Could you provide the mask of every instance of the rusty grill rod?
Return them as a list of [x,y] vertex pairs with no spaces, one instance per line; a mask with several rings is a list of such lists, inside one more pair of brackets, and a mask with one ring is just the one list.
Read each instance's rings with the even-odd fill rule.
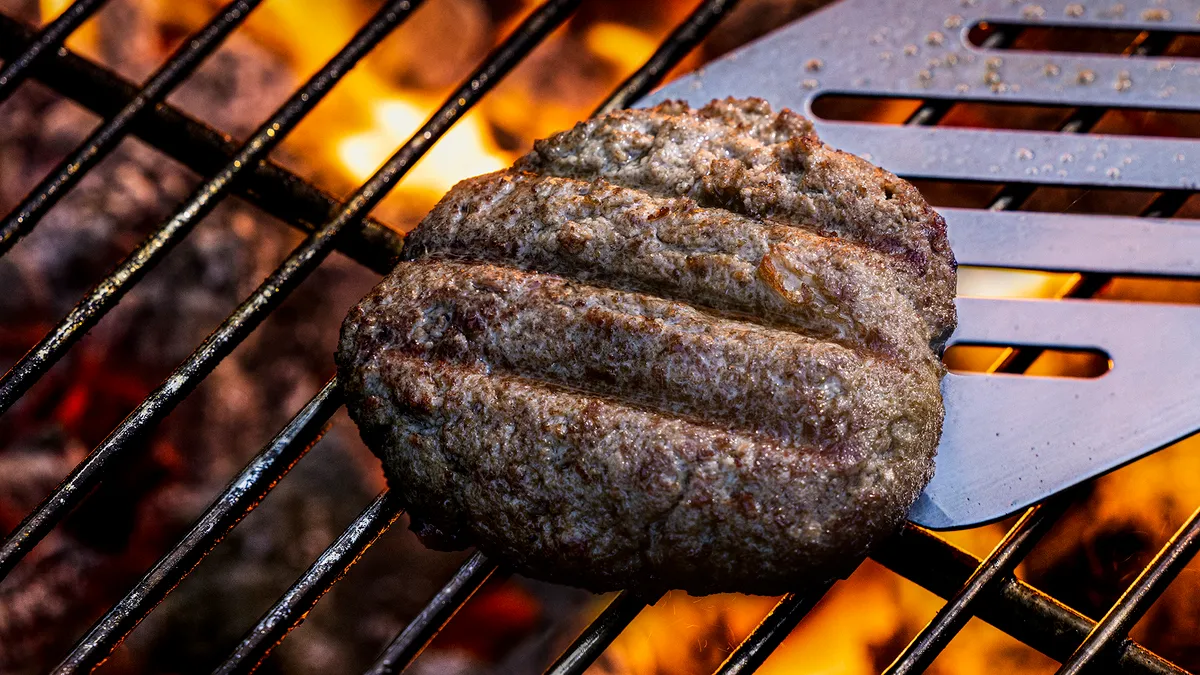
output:
[[137,95],[118,112],[98,126],[77,149],[57,166],[52,173],[42,180],[0,224],[0,255],[4,255],[22,237],[29,233],[50,208],[66,195],[90,169],[115,149],[128,133],[130,124],[148,108],[152,107],[188,77],[248,16],[263,0],[235,0],[230,2],[202,29],[185,40],[172,56],[151,75]]
[[[239,173],[266,155],[316,104],[349,69],[406,18],[421,0],[394,0],[383,6],[343,49],[263,124],[228,166],[193,193],[181,209],[120,264],[116,271],[98,284],[43,341],[0,380],[0,404],[11,404],[109,309],[205,215],[215,207]],[[103,441],[72,472],[0,546],[0,580],[99,482],[113,460],[128,444],[164,416],[197,385],[220,358],[216,355],[227,344],[214,338],[215,333]],[[237,331],[254,311],[245,304],[239,310],[245,318],[230,316],[218,331]],[[368,199],[360,195],[346,207],[347,211],[358,201],[360,207]]]
[[[229,136],[214,129],[165,102],[160,102],[132,121],[130,131],[142,140],[201,175],[213,175],[234,158],[240,147]],[[307,233],[334,216],[344,206],[341,202],[268,159],[263,159],[232,187],[234,193],[274,216]],[[64,49],[34,66],[33,71],[39,81],[103,117],[115,115],[138,94],[135,85],[103,67]],[[339,239],[338,248],[359,263],[381,274],[387,274],[402,248],[402,237],[396,231],[371,217],[362,226]],[[34,32],[18,22],[0,13],[0,58],[16,59],[34,40]]]
[[48,54],[54,53],[71,33],[89,18],[103,5],[106,0],[76,0],[57,17],[43,28],[17,58],[8,60],[0,71],[0,102],[5,101],[29,75],[32,67]]

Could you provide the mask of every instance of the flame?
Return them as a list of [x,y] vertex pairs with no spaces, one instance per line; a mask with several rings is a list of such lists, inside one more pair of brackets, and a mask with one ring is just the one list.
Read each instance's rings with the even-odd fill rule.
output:
[[[84,56],[94,59],[98,57],[98,48],[100,35],[98,26],[94,16],[77,28],[63,43],[67,48]],[[55,19],[72,4],[74,0],[39,0],[38,5],[43,24],[49,23]]]
[[641,66],[657,47],[657,41],[650,35],[637,29],[617,23],[601,22],[590,27],[585,34],[584,43],[592,53],[625,71],[632,71]]
[[[284,141],[283,146],[292,156],[304,158],[304,173],[345,193],[362,183],[421,126],[450,92],[416,88],[402,84],[404,63],[396,60],[403,55],[415,32],[436,13],[453,9],[432,4],[420,9],[350,71]],[[518,153],[500,148],[488,117],[474,111],[462,117],[393,188],[385,201],[395,210],[389,217],[398,226],[409,227],[460,179],[505,168],[512,163]],[[314,0],[291,0],[285,3],[266,3],[249,18],[244,31],[256,41],[285,58],[297,73],[298,81],[320,69],[370,17],[369,3]]]
[[[868,559],[846,580],[836,585],[765,662],[758,672],[768,675],[802,672],[824,675],[866,675],[881,672],[907,642],[932,618],[944,601]],[[779,599],[731,594],[695,597],[675,591],[644,611],[610,646],[598,671],[619,674],[689,675],[698,672],[712,672],[759,623]],[[934,664],[929,672],[981,675],[997,672],[1052,673],[1058,664],[980,620],[973,620],[962,629],[961,638],[952,642]],[[975,555],[985,555],[1000,537],[1004,528],[993,525],[953,534],[955,538],[966,540]]]
[[[584,28],[576,37],[557,30],[545,47],[553,48],[556,40],[576,39],[583,49],[562,49],[550,57],[538,51],[505,83],[462,120],[416,165],[394,191],[417,217],[459,179],[507,167],[520,147],[581,119],[604,92],[579,100],[539,96],[535,83],[559,74],[579,90],[577,79],[561,58],[601,59],[607,67],[610,89],[655,50],[654,31],[603,21]],[[868,560],[848,579],[839,583],[765,663],[761,673],[807,672],[852,675],[880,672],[939,609],[944,601]],[[425,120],[446,93],[400,86],[384,63],[371,56],[350,74],[289,140],[289,148],[332,169],[345,184],[364,181]],[[597,665],[612,673],[669,675],[712,671],[751,632],[777,599],[729,594],[699,598],[673,592],[641,614],[614,642]],[[285,4],[267,4],[250,23],[304,75],[317,69],[365,19],[346,3],[295,0]],[[1054,662],[980,620],[972,620],[935,663],[931,673],[1054,672]],[[1076,274],[963,267],[959,277],[959,295],[1014,298],[1059,298],[1080,280]],[[996,524],[944,534],[953,543],[982,558],[1000,540],[1006,526]],[[873,114],[895,121],[906,120],[920,103],[909,101],[884,101]],[[1103,494],[1116,494],[1130,479],[1116,477],[1101,480],[1121,480]],[[982,370],[994,367],[998,354],[978,366]],[[510,137],[502,149],[494,129]],[[665,32],[673,23],[665,21],[658,31]],[[522,78],[522,73],[539,68],[540,72]]]
[[72,4],[72,0],[39,0],[39,11],[44,23],[48,23],[56,18],[68,7]]
[[757,623],[777,600],[772,598],[726,594],[703,597],[694,597],[681,592],[671,592],[653,606],[645,608],[611,645],[605,656],[615,673],[671,673],[712,672],[724,657]]
[[[489,134],[486,123],[480,116],[468,114],[448,131],[428,153],[412,168],[397,187],[397,191],[415,193],[424,192],[437,199],[461,179],[503,169],[512,163],[512,158],[500,150]],[[428,113],[437,104],[414,95],[381,100],[373,105],[373,126],[367,130],[347,135],[335,144],[337,159],[355,181],[363,182],[413,133],[419,128]]]

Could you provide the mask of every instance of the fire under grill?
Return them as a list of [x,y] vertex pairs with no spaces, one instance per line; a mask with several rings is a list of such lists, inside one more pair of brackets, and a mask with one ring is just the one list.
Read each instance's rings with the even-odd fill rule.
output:
[[[580,0],[549,0],[527,16],[389,160],[342,203],[267,158],[272,150],[352,67],[422,4],[421,0],[387,1],[342,50],[241,144],[162,101],[259,5],[259,0],[232,1],[139,87],[60,45],[105,3],[101,0],[78,0],[40,32],[0,14],[0,101],[32,77],[106,120],[0,224],[0,256],[9,251],[90,170],[131,134],[205,177],[200,187],[0,380],[0,412],[6,411],[223,199],[233,193],[304,232],[305,238],[248,298],[5,539],[0,551],[1,580],[101,482],[112,477],[141,438],[172,410],[335,249],[382,275],[402,247],[402,235],[368,215],[396,183],[470,109],[576,10]],[[985,211],[948,213],[951,228],[998,227],[989,213],[1018,210],[1043,185],[1131,187],[1156,193],[1140,215],[1148,222],[1167,223],[1197,192],[1194,143],[1130,139],[1141,162],[1088,168],[1059,161],[1070,136],[1106,141],[1090,133],[1114,104],[1108,91],[1141,93],[1138,108],[1200,111],[1200,65],[1186,59],[1158,60],[1178,36],[1197,31],[1197,7],[1187,1],[1128,3],[1118,12],[1094,2],[1025,4],[994,0],[937,0],[917,8],[864,46],[841,41],[836,26],[879,21],[865,0],[848,0],[815,16],[817,46],[790,63],[803,104],[819,109],[821,95],[907,98],[916,101],[904,127],[820,123],[828,142],[864,155],[908,178],[1001,184]],[[1200,510],[1185,522],[1106,614],[1096,622],[1014,576],[1015,568],[1069,507],[1076,495],[1068,492],[1026,510],[986,559],[975,558],[929,530],[911,524],[872,555],[884,567],[949,600],[886,672],[922,672],[972,617],[978,617],[1063,664],[1060,672],[1186,673],[1128,638],[1129,631],[1200,548]],[[55,673],[93,670],[267,494],[322,436],[342,402],[336,381],[329,381],[235,477],[182,539],[77,642]],[[249,631],[217,672],[246,672],[255,668],[402,513],[396,495],[381,492]],[[1070,71],[1048,62],[1042,74],[1003,71],[1001,49],[1041,25],[1085,25],[1133,32],[1121,63],[1109,56],[1070,55]],[[383,651],[369,673],[404,671],[498,567],[476,552]],[[985,142],[1011,161],[991,162],[971,149],[977,133],[940,125],[964,101],[983,101],[1071,106],[1054,131],[986,132]],[[734,0],[705,0],[597,110],[630,106],[643,97],[732,9]],[[812,593],[786,595],[718,669],[722,673],[754,672],[823,596]],[[621,592],[549,669],[554,673],[580,673],[655,599]],[[1190,265],[1156,269],[1151,261],[1133,261],[1120,270],[1084,268],[1064,295],[1092,297],[1116,271],[1175,277],[1200,276],[1194,259]],[[909,87],[886,86],[870,81],[876,60],[906,62]],[[952,68],[946,54],[985,63],[982,77],[961,84],[941,81]],[[992,370],[1018,375],[1037,359],[1037,348],[1010,348]],[[1067,87],[1048,98],[1028,77],[1066,77],[1094,87]],[[1076,215],[1061,225],[1071,236],[1102,225]],[[920,53],[925,46],[955,45],[935,63]],[[932,170],[926,159],[945,155],[965,158]],[[1051,259],[1028,262],[1027,268],[1062,269],[1062,264]],[[1056,158],[1047,170],[1040,169],[1047,152]],[[1153,91],[1141,87],[1145,78],[1157,83]]]

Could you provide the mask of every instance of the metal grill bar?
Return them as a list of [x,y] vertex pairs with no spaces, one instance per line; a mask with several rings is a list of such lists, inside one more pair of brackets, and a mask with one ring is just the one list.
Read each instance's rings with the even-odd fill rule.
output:
[[[197,529],[160,562],[144,582],[161,590],[163,595],[196,564],[202,554],[188,566],[180,565],[179,560],[195,555],[195,550],[203,543],[210,547],[237,522],[230,522],[223,532],[215,533],[210,530],[202,535],[200,531],[208,520],[220,519],[226,509],[219,508],[237,498],[232,493],[240,488],[248,487],[238,481],[218,499],[217,510],[210,509]],[[103,657],[102,650],[106,653],[151,609],[156,600],[151,600],[147,589],[140,586],[132,591],[128,597],[99,622],[93,630],[106,635],[111,644],[104,645],[102,639],[85,640],[88,644],[80,643],[84,653],[73,655],[82,666],[86,659],[98,659]],[[440,628],[440,624],[427,624],[419,621],[412,625],[421,630],[403,632],[392,645],[402,651],[407,644],[409,649],[416,647],[415,653],[419,653],[419,649]],[[449,610],[446,620],[470,594],[457,592],[452,581],[447,593],[438,597],[458,601],[444,604],[442,610]],[[263,453],[294,451],[298,445],[295,438],[289,441],[287,437],[291,435],[286,432]],[[307,426],[320,426],[333,408],[324,408],[325,412],[315,414],[301,413]],[[416,645],[405,636],[429,633],[420,646]],[[243,476],[264,470],[260,463],[256,461],[244,471]],[[324,407],[318,403],[321,396],[306,407],[305,411],[314,411]],[[419,139],[429,140],[428,134],[418,134]],[[444,118],[450,121],[455,117],[452,113]],[[479,573],[483,569],[475,566],[472,571]],[[150,575],[156,577],[157,584],[149,579]],[[422,616],[433,616],[428,611]],[[477,89],[478,85],[472,84],[472,88]],[[90,635],[91,639],[101,635]],[[396,650],[388,650],[395,655]],[[72,663],[70,657],[66,663]]]
[[[55,363],[63,353],[113,307],[128,289],[158,263],[228,192],[234,180],[268,154],[332,88],[346,72],[408,16],[424,0],[394,0],[383,7],[345,47],[262,125],[236,155],[235,159],[193,193],[171,218],[149,237],[107,277],[91,290],[45,338],[0,379],[0,413],[5,410]],[[7,572],[5,554],[0,549],[0,576]]]
[[676,65],[706,36],[711,32],[728,11],[736,5],[739,0],[706,0],[682,23],[677,27],[659,47],[649,60],[628,78],[599,106],[592,112],[593,117],[626,107],[651,91],[666,75]]
[[319,600],[350,568],[374,541],[378,539],[404,511],[398,500],[385,489],[318,558],[313,564],[261,619],[226,660],[214,670],[214,674],[223,675],[251,672],[290,631],[294,629]]
[[[235,158],[240,147],[229,136],[208,126],[167,103],[160,103],[147,109],[132,123],[130,131],[144,141],[201,175],[212,175]],[[232,187],[233,191],[265,211],[306,232],[335,216],[344,204],[269,159],[263,159]],[[103,117],[115,115],[137,95],[137,88],[111,71],[63,49],[34,67],[33,72],[42,83]],[[338,248],[358,262],[381,274],[390,270],[402,247],[402,237],[395,231],[371,217],[363,225],[339,239]],[[0,58],[11,58],[32,41],[34,32],[0,13]]]
[[[1031,549],[1065,512],[1070,503],[1069,497],[1065,495],[1050,503],[1029,508],[955,595],[885,671],[889,674],[924,672],[971,617],[971,607],[982,593],[994,585],[1001,576],[1009,574]],[[1010,185],[1005,186],[989,206],[989,210],[1009,210],[1019,208],[1034,192],[1036,185]],[[1058,129],[1064,133],[1082,133],[1093,127],[1101,118],[1104,109],[1079,108]],[[1042,351],[1035,348],[1014,349],[996,371],[1018,373],[1026,370]],[[1143,33],[1125,52],[1143,55],[1164,50],[1171,40],[1158,39],[1151,44]],[[1102,286],[1085,277],[1071,291],[1091,296]],[[914,116],[914,120],[930,124],[935,123],[951,108],[951,104],[943,107],[938,115]],[[1006,34],[998,32],[989,38],[997,45],[1010,41]]]
[[[1094,106],[1077,106],[1074,111],[1057,129],[1062,134],[1080,134],[1087,133],[1097,124],[1108,109],[1104,107]],[[1168,33],[1141,32],[1123,51],[1122,56],[1137,56],[1142,57],[1160,54],[1169,46],[1174,36]],[[1039,186],[1039,183],[1007,183],[989,207],[990,210],[1015,210],[1030,198]],[[1038,354],[1041,350],[1021,350],[1025,357]],[[1008,43],[1008,38],[1000,38],[998,45]]]
[[205,27],[187,39],[149,79],[139,93],[121,110],[103,123],[67,158],[62,161],[0,224],[0,255],[4,254],[22,237],[29,233],[48,210],[72,189],[85,174],[111,152],[127,135],[131,123],[149,107],[153,106],[187,78],[263,0],[235,0],[226,5]]
[[406,626],[385,649],[375,663],[366,671],[367,675],[391,675],[407,668],[457,612],[492,575],[497,569],[497,565],[486,558],[482,553],[476,552],[465,562],[451,579],[420,612]]
[[8,61],[0,71],[0,102],[5,101],[29,75],[31,67],[48,53],[53,53],[69,35],[101,7],[106,0],[76,0],[53,21],[47,25],[28,45],[20,55]]
[[1127,640],[1126,636],[1131,628],[1200,549],[1200,509],[1197,509],[1134,582],[1113,607],[1101,620],[1058,672],[1059,675],[1078,675],[1092,666],[1099,666],[1112,652],[1115,646],[1114,641]]
[[[992,591],[985,591],[974,604],[978,617],[1055,660],[1065,661],[1097,623],[1026,583],[1006,574]],[[872,554],[874,560],[896,573],[946,599],[952,598],[980,565],[978,558],[956,547],[925,528],[907,523],[899,534]],[[1132,641],[1127,641],[1115,663],[1114,672],[1168,675],[1188,675],[1185,671]]]
[[1147,218],[1163,218],[1168,217],[1181,209],[1185,202],[1195,193],[1190,191],[1176,190],[1170,190],[1161,193],[1144,211],[1141,216]]
[[[1010,572],[1053,524],[1062,516],[1070,501],[1070,495],[1064,495],[1055,500],[1052,513],[1047,513],[1048,504],[1029,509],[967,583],[889,668],[888,673],[922,672],[966,623],[970,617],[969,606],[996,579]],[[1161,193],[1142,213],[1142,217],[1164,217],[1181,208],[1189,195],[1178,190]],[[1143,33],[1125,50],[1126,54],[1148,55],[1160,53],[1170,45],[1171,37],[1164,35]],[[1068,133],[1085,132],[1099,122],[1104,109],[1083,108],[1078,110],[1059,130]],[[998,370],[1004,372],[1024,372],[1043,351],[1035,348],[1013,349]],[[1105,275],[1082,275],[1066,297],[1091,297],[1110,279]],[[990,208],[997,210],[1015,208],[1033,193],[1032,187],[1027,186],[1017,192],[1003,191]],[[1032,522],[1036,510],[1038,522]]]
[[[716,26],[720,19],[736,4],[737,0],[704,0],[663,42],[648,61],[619,86],[592,115],[626,107],[659,84],[665,75],[706,35]],[[593,623],[559,658],[556,664],[563,664],[564,672],[580,672],[593,662],[599,655],[636,616],[645,602],[635,611],[623,611],[608,619],[604,627]],[[438,593],[437,599],[449,592],[454,579]],[[435,635],[439,627],[427,639]],[[593,639],[585,639],[590,633]],[[596,651],[592,655],[583,652]]]
[[733,675],[743,673],[752,673],[765,662],[770,655],[834,585],[835,580],[830,580],[809,592],[801,594],[791,593],[785,596],[760,623],[738,648],[734,650],[718,669],[719,675]]
[[546,675],[565,675],[582,672],[587,669],[625,628],[649,603],[643,598],[623,590],[616,596],[599,616],[583,631],[566,651],[546,670]]
[[342,398],[335,380],[331,380],[230,483],[186,534],[123,598],[98,620],[54,671],[58,675],[89,672],[101,663],[140,622],[266,495],[323,435],[333,413],[341,406]]
[[[260,318],[273,308],[267,299],[284,295],[319,264],[342,229],[353,225],[382,199],[388,191],[453,124],[574,11],[581,0],[550,0],[533,12],[484,62],[441,107],[358,191],[338,217],[310,236],[260,288],[244,307],[263,296],[264,302],[255,308]],[[390,512],[365,512],[314,565],[259,623],[233,655],[217,672],[240,672],[248,666],[251,670],[343,574],[400,513],[399,505],[386,521],[381,520]],[[376,527],[380,530],[369,538],[362,534]],[[252,330],[255,321],[245,331]]]
[[[905,125],[918,126],[933,126],[940,122],[958,101],[952,98],[936,98],[924,101],[916,111],[905,121]],[[985,50],[999,49],[1009,44],[1014,36],[1014,30],[997,29],[993,32],[981,43],[980,47]]]
[[[208,340],[164,385],[185,393],[203,378],[237,340],[249,333],[260,320],[324,258],[341,228],[352,225],[382,199],[391,186],[444,134],[459,116],[483,96],[579,4],[576,0],[549,1],[525,21],[443,107],[359,190],[335,220],[310,236]],[[398,514],[382,523],[383,512],[365,514],[343,536],[264,620],[223,668],[232,671],[271,650],[264,640],[269,637],[281,638],[290,628],[286,620],[299,610],[302,615],[327,590]],[[156,567],[174,568],[175,584],[198,563],[206,548],[197,552],[200,543],[212,544],[235,524],[234,520],[221,532],[208,531],[182,543]],[[140,612],[105,617],[112,622],[109,650],[144,616],[152,603],[133,599]],[[324,424],[338,405],[319,404],[323,395],[328,396],[335,383],[330,383],[300,414],[307,426]],[[286,452],[300,447],[300,437],[283,438],[280,448],[270,447],[263,454]],[[181,566],[168,558],[195,557],[191,566]],[[265,470],[257,460],[243,474],[256,474]],[[174,584],[157,584],[156,589],[165,595]],[[231,492],[242,487],[235,483],[218,502],[219,507]],[[376,526],[383,527],[372,537],[365,537],[365,532]],[[143,403],[143,407],[157,400],[158,391]],[[126,631],[116,635],[123,619]],[[342,573],[332,573],[341,564]],[[267,461],[283,461],[279,456]]]
[[[331,249],[333,241],[344,228],[353,225],[382,199],[390,188],[445,132],[460,117],[552,30],[567,18],[578,4],[578,0],[555,0],[538,9],[508,38],[416,134],[403,146],[356,193],[335,219],[307,238],[269,278],[138,409],[164,414],[180,400],[297,285],[314,269]],[[321,412],[310,417],[308,424],[323,424],[337,406],[319,405],[320,394],[306,409]],[[181,550],[177,547],[168,557],[194,556],[196,547],[206,538],[199,537]],[[119,434],[130,422],[148,419],[135,413],[111,437],[132,437],[135,433]],[[109,456],[119,452],[121,444],[102,445]],[[130,630],[142,614],[123,618]],[[283,446],[293,449],[300,444],[293,438]],[[107,631],[118,640],[125,634],[116,635],[115,625]],[[191,570],[189,566],[180,570],[179,579]],[[165,595],[174,584],[161,585]],[[91,481],[99,480],[99,472],[93,472]],[[121,622],[121,617],[113,616],[113,622]],[[331,383],[321,394],[327,394]],[[160,564],[171,564],[166,558]]]
[[991,591],[1003,576],[1011,574],[1017,565],[1058,519],[1071,503],[1065,496],[1050,502],[1030,508],[1013,526],[950,601],[941,608],[935,617],[892,663],[884,675],[906,675],[924,672],[950,641],[966,624],[973,614],[973,606],[984,593]]
[[[214,208],[237,174],[266,154],[327,93],[340,77],[417,7],[421,0],[394,0],[383,7],[354,38],[258,131],[230,165],[199,189],[180,210],[78,304],[56,330],[0,380],[0,411],[10,404],[109,309],[132,284],[137,282],[196,222]],[[206,360],[227,344],[210,338],[180,367],[191,371],[183,377],[178,370],[111,433],[0,546],[0,579],[6,575],[26,553],[52,529],[101,478],[110,462],[126,444],[163,416],[197,384],[205,362],[209,370],[215,363]],[[219,330],[232,331],[239,329],[250,316],[239,320],[235,314]],[[249,316],[254,310],[245,304],[238,311]],[[360,195],[347,208],[366,202]]]

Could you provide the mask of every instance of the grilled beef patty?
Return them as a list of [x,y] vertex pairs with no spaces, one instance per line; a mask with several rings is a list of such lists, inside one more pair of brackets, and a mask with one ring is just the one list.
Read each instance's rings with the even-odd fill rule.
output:
[[520,573],[597,590],[783,593],[851,570],[871,544],[894,531],[931,475],[943,415],[939,387],[943,370],[936,353],[954,327],[954,264],[942,220],[909,184],[853,156],[826,147],[805,119],[757,100],[724,100],[695,111],[678,102],[608,114],[541,142],[512,169],[463,181],[409,234],[404,261],[348,315],[336,361],[349,409],[369,447],[381,457],[390,485],[408,504],[415,528],[428,544],[446,549],[475,545]]

